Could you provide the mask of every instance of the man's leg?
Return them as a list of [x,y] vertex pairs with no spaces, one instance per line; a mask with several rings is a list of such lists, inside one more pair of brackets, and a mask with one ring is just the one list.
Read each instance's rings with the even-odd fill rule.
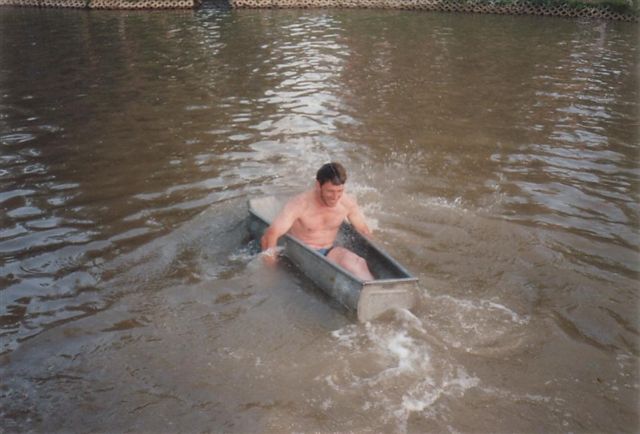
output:
[[327,258],[338,264],[350,272],[363,281],[375,280],[371,273],[365,260],[356,254],[342,247],[335,247],[328,253]]

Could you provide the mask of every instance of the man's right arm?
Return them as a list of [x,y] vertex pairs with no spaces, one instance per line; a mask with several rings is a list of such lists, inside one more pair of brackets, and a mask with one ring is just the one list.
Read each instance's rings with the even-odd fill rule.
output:
[[275,248],[280,237],[287,233],[299,215],[300,207],[299,198],[295,198],[287,203],[272,223],[266,230],[261,239],[261,245],[262,251],[266,251],[268,256],[273,257],[273,262],[275,262],[275,256],[271,255],[269,250]]

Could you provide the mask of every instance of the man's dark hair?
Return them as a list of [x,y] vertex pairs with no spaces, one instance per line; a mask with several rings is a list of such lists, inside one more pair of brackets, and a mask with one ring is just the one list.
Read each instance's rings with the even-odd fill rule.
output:
[[329,181],[335,185],[341,185],[345,183],[347,179],[347,174],[345,168],[339,163],[335,162],[331,162],[323,165],[318,171],[316,177],[317,180],[321,186],[325,183]]

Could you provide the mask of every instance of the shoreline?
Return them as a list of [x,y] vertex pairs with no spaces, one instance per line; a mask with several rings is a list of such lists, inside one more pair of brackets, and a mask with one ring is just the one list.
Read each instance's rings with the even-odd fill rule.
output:
[[0,7],[6,6],[44,8],[68,8],[79,9],[102,10],[151,10],[174,9],[192,9],[196,8],[200,5],[200,1],[196,0],[0,0]]
[[631,5],[610,2],[592,3],[579,3],[571,1],[529,0],[497,1],[485,0],[229,0],[231,7],[235,9],[251,8],[268,9],[309,8],[334,8],[408,10],[442,12],[490,14],[511,15],[530,15],[575,18],[589,18],[622,21],[638,22],[639,15]]
[[[406,10],[465,13],[511,15],[526,15],[573,18],[586,18],[617,21],[638,22],[640,15],[638,8],[638,0],[593,2],[537,0],[357,0],[228,0],[229,7],[233,9],[302,9],[321,8]],[[148,10],[171,9],[196,9],[202,5],[202,0],[0,0],[0,6],[49,8],[70,8],[100,10]]]

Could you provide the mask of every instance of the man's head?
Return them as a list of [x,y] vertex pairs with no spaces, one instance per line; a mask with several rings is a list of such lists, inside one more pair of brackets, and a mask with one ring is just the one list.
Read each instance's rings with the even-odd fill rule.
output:
[[316,176],[317,184],[321,201],[327,206],[332,207],[336,206],[341,198],[344,191],[344,185],[347,179],[346,169],[340,163],[332,162],[323,165],[318,171]]
[[323,166],[317,171],[316,179],[322,187],[326,182],[330,182],[335,185],[342,185],[346,183],[347,177],[346,170],[340,163],[334,162],[323,164]]

